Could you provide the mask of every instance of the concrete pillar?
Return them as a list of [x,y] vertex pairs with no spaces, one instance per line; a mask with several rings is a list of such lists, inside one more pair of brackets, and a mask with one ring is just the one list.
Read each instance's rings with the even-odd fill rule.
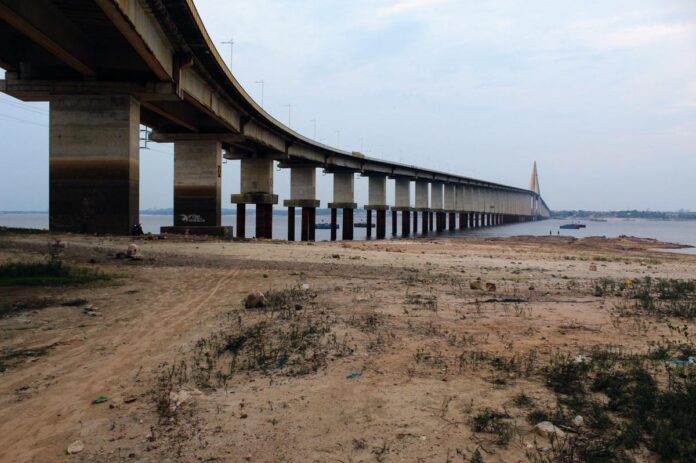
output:
[[445,226],[445,216],[443,200],[444,186],[443,182],[433,182],[431,185],[431,209],[436,212],[436,228],[438,232],[444,231]]
[[57,96],[51,98],[49,124],[49,191],[49,230],[60,232],[130,234],[133,226],[139,222],[139,137],[140,107],[139,102],[129,96]]
[[[284,205],[289,208],[302,207],[301,236],[301,241],[314,241],[315,237],[316,217],[316,209],[321,204],[316,198],[316,170],[315,166],[300,165],[290,165],[291,173],[290,199],[284,201]],[[292,227],[294,230],[295,222],[295,218],[293,214],[292,221]]]
[[245,234],[245,215],[239,213],[246,208],[239,205],[256,204],[256,238],[272,239],[272,217],[273,205],[278,203],[278,196],[273,193],[273,160],[265,158],[243,158],[241,162],[241,171],[240,175],[241,193],[231,195],[231,202],[238,205],[237,225],[237,237],[244,238]]
[[456,185],[453,183],[449,183],[444,185],[444,194],[443,207],[448,217],[448,228],[450,231],[454,231],[456,226],[456,217],[455,213],[456,209]]
[[174,146],[174,227],[161,227],[162,233],[185,233],[208,234],[232,237],[232,227],[221,227],[221,179],[222,171],[221,160],[222,149],[220,141],[208,140],[176,140]]
[[410,179],[403,177],[395,177],[395,205],[392,209],[393,213],[400,211],[402,216],[402,236],[408,236],[410,233],[410,213],[411,209],[410,205],[411,201],[410,192]]
[[221,155],[222,151],[220,142],[214,141],[175,141],[174,146],[174,226],[194,225],[221,226],[221,197],[220,193],[221,177]]
[[296,216],[295,213],[295,207],[288,207],[288,241],[294,241],[295,239],[295,220]]
[[332,241],[336,241],[337,237],[337,212],[336,208],[331,208],[331,221],[330,240]]
[[[419,211],[422,213],[422,233],[427,234],[429,230],[429,187],[428,189],[429,183],[425,180],[418,179],[415,183],[415,211]],[[414,234],[417,230],[417,226],[414,222]],[[417,212],[414,215],[415,220],[417,220]]]
[[342,240],[352,240],[354,236],[354,209],[358,208],[354,200],[354,180],[355,176],[353,171],[347,170],[337,170],[333,172],[333,202],[328,205],[332,212],[338,209],[342,209],[343,213],[343,221],[342,226],[343,230],[342,235]]
[[368,218],[372,217],[371,216],[370,210],[375,210],[377,222],[376,231],[376,239],[384,239],[386,235],[386,212],[389,207],[386,203],[386,175],[378,174],[369,174],[369,189],[368,193],[369,201],[365,208],[368,212]]
[[396,236],[397,232],[397,211],[393,209],[392,209],[391,213],[391,217],[392,221],[391,227],[392,236]]

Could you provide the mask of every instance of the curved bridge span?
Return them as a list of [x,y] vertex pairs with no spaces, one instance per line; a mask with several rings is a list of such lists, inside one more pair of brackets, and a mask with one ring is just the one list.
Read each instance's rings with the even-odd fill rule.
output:
[[[302,208],[302,239],[314,239],[316,196],[316,168],[333,174],[332,238],[336,237],[337,210],[342,210],[343,239],[353,239],[354,174],[369,177],[368,222],[376,215],[376,238],[384,238],[387,210],[391,210],[394,230],[399,211],[402,217],[402,234],[409,235],[420,231],[488,226],[548,218],[550,211],[540,194],[535,166],[529,190],[445,172],[385,161],[327,146],[291,130],[262,109],[238,83],[217,52],[191,0],[0,0],[0,66],[8,71],[0,84],[0,90],[24,101],[48,101],[50,105],[50,229],[57,231],[128,234],[139,219],[139,124],[152,128],[151,140],[174,143],[175,163],[174,196],[174,225],[165,231],[229,235],[230,230],[221,226],[221,158],[241,161],[241,190],[230,198],[237,206],[237,236],[244,237],[246,204],[256,205],[256,235],[271,239],[273,205],[279,201],[273,190],[273,162],[291,170],[291,198],[284,203],[289,213],[288,239],[294,239],[295,207]],[[387,178],[394,179],[395,204],[389,205],[386,200]],[[415,198],[411,198],[411,182],[415,182]]]

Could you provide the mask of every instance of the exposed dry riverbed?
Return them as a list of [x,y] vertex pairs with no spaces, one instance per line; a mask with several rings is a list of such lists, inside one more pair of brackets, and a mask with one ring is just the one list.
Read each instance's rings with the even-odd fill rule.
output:
[[[685,336],[680,327],[696,332],[693,320],[678,313],[637,315],[630,312],[631,290],[646,279],[689,280],[696,278],[696,256],[657,253],[649,249],[670,247],[652,240],[587,238],[425,239],[384,242],[291,243],[279,242],[226,242],[171,238],[159,240],[73,236],[7,234],[0,236],[0,262],[43,260],[49,239],[68,243],[61,256],[66,264],[90,268],[111,276],[110,280],[56,287],[0,287],[0,462],[98,461],[349,462],[511,462],[548,461],[563,450],[534,428],[536,418],[550,421],[579,446],[612,431],[598,431],[586,412],[555,414],[560,400],[574,393],[553,386],[559,362],[581,364],[601,352],[647,352],[652,342],[680,341]],[[629,452],[638,461],[656,461],[647,437]],[[243,299],[254,291],[264,293],[265,307],[245,309]],[[118,258],[132,242],[138,244],[139,259]],[[69,456],[65,450],[78,440],[85,448]],[[607,417],[614,423],[626,423],[626,418],[609,411]],[[579,426],[565,419],[582,414],[585,422]]]

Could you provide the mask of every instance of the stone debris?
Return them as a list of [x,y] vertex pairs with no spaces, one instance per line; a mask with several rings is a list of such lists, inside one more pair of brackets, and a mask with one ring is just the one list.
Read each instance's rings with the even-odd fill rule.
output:
[[482,283],[480,279],[478,279],[471,282],[470,283],[470,289],[475,290],[481,290],[482,288]]
[[565,436],[565,432],[560,429],[550,422],[544,421],[535,425],[534,429],[537,434],[544,437],[550,438],[554,437],[561,438]]
[[175,393],[174,391],[170,392],[170,407],[173,412],[184,404],[190,402],[194,396],[200,395],[202,394],[199,390],[195,389],[183,389]]
[[67,453],[70,454],[75,454],[79,453],[83,451],[85,446],[83,442],[79,440],[77,440],[70,444],[67,448]]
[[250,293],[245,299],[244,304],[245,308],[249,309],[256,308],[262,308],[266,307],[267,303],[266,299],[263,293],[259,292]]
[[582,416],[578,415],[572,419],[573,426],[580,427],[584,424],[584,419]]
[[136,244],[130,244],[127,249],[126,253],[126,257],[127,257],[133,260],[142,260],[142,255],[139,248]]
[[598,269],[596,264],[592,264],[589,266],[589,270],[592,271],[597,271]]
[[485,283],[486,291],[491,292],[496,292],[497,288],[496,284],[492,283]]
[[83,307],[82,311],[85,315],[92,316],[98,316],[100,315],[97,309],[90,305]]

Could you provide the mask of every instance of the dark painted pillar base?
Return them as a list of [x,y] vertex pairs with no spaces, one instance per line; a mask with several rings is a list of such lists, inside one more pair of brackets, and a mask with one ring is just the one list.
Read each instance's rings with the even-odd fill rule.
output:
[[450,212],[449,215],[449,221],[448,226],[449,224],[449,230],[452,231],[456,230],[456,214],[452,212]]
[[330,240],[332,241],[336,241],[337,237],[337,209],[333,208],[331,210],[331,231]]
[[435,226],[434,220],[434,216],[435,216],[434,212],[429,212],[429,231],[433,231]]
[[295,207],[288,207],[288,241],[295,241]]
[[445,217],[446,217],[444,212],[437,212],[436,215],[436,231],[440,232],[444,231],[445,227]]
[[366,236],[369,240],[372,236],[372,210],[367,210],[366,213]]
[[397,234],[397,211],[393,210],[391,212],[392,225],[392,229],[391,230],[392,236],[396,236]]
[[422,233],[423,235],[427,235],[429,230],[429,217],[430,215],[428,211],[423,211],[422,214]]
[[316,216],[316,208],[312,207],[302,207],[301,241],[315,241]]
[[343,221],[342,225],[343,229],[342,236],[343,240],[353,240],[354,236],[354,212],[352,208],[343,208]]
[[418,230],[418,212],[416,211],[414,211],[413,216],[413,233],[414,235],[417,234]]
[[384,239],[386,236],[386,210],[377,210],[376,213],[377,217],[376,234],[376,239]]
[[310,216],[310,222],[309,237],[310,241],[315,241],[316,239],[315,235],[316,233],[316,207],[311,207],[309,212]]
[[237,232],[237,238],[245,238],[246,206],[245,204],[237,204],[236,220]]
[[402,211],[402,236],[406,237],[410,235],[410,226],[411,222],[410,213],[409,211]]
[[272,204],[256,204],[256,238],[272,239],[272,226],[273,208]]

